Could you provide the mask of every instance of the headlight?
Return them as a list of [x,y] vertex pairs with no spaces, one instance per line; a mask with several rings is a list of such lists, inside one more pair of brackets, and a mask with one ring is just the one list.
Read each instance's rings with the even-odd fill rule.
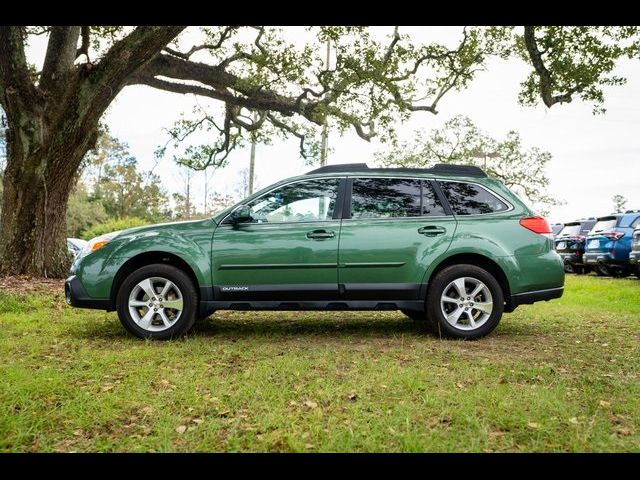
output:
[[77,259],[82,258],[89,254],[94,252],[102,248],[110,242],[114,238],[119,234],[120,234],[122,230],[119,231],[111,232],[91,239],[77,257]]

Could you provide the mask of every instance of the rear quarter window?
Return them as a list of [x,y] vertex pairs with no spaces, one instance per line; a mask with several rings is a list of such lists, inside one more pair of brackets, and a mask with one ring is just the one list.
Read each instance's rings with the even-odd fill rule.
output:
[[446,197],[455,215],[474,215],[494,213],[500,212],[508,210],[508,205],[486,189],[478,185],[470,183],[445,181],[439,182]]

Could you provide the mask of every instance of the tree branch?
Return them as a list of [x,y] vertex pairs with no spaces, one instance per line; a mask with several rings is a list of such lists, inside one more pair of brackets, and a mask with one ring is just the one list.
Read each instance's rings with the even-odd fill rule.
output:
[[[21,27],[10,26],[8,27],[0,27],[0,103],[8,114],[13,113],[8,111],[11,101],[11,97],[17,96],[19,98],[27,99],[30,97],[37,97],[37,91],[31,80],[25,55],[24,46],[24,42]],[[32,103],[27,101],[26,105],[35,107]]]
[[[233,104],[256,110],[273,110],[289,117],[299,112],[308,119],[320,125],[322,121],[313,118],[312,111],[316,104],[312,103],[297,105],[296,100],[273,92],[243,83],[241,78],[228,72],[223,68],[198,62],[188,61],[169,55],[160,54],[150,61],[140,73],[129,80],[129,84],[141,83],[179,93],[194,93],[229,102]],[[196,81],[212,88],[209,89],[192,85],[180,84],[163,80],[158,82],[157,76],[167,77],[175,80]],[[230,89],[234,90],[237,94],[231,94]]]
[[80,26],[53,26],[50,33],[42,72],[39,81],[39,85],[42,90],[54,90],[64,79],[67,73],[73,68],[73,64],[76,57],[77,44],[81,29]]
[[543,53],[538,48],[535,36],[535,26],[524,26],[524,40],[527,51],[532,64],[539,78],[539,85],[541,97],[545,105],[550,108],[557,103],[568,103],[572,101],[571,91],[560,95],[553,95],[554,87],[554,81],[549,71],[544,64],[542,57]]
[[88,63],[90,63],[89,55],[90,39],[90,26],[81,26],[81,46],[77,49],[76,54],[76,58],[77,58],[84,54],[86,57]]
[[97,87],[93,90],[90,102],[90,108],[94,108],[100,115],[118,93],[127,83],[127,79],[138,71],[163,49],[166,45],[186,27],[180,26],[143,26],[137,28],[124,38],[114,43],[98,64],[92,70],[89,79],[91,83]]

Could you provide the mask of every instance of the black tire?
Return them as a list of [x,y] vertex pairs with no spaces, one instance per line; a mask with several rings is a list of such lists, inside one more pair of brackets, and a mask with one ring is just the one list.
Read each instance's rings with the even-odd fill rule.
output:
[[598,265],[594,267],[594,270],[597,276],[609,276],[612,274],[611,273],[607,267],[603,265]]
[[[198,294],[193,282],[186,273],[176,267],[164,264],[151,264],[134,271],[124,280],[119,289],[116,299],[116,305],[119,318],[124,327],[131,333],[140,338],[148,338],[160,340],[166,340],[184,335],[193,327],[198,313]],[[129,310],[129,297],[139,282],[152,277],[160,277],[168,280],[177,286],[182,296],[183,308],[180,315],[170,327],[164,330],[156,331],[147,330],[139,326],[132,316]],[[158,321],[156,316],[154,321]]]
[[426,312],[422,311],[412,310],[401,310],[402,313],[413,320],[423,322],[427,320],[427,317]]
[[[496,328],[502,316],[504,309],[504,294],[497,280],[487,271],[477,266],[468,264],[462,264],[448,267],[439,272],[432,281],[428,291],[426,303],[427,316],[433,324],[434,330],[444,337],[473,340],[486,336]],[[462,277],[471,277],[485,284],[492,298],[493,306],[488,318],[480,327],[470,330],[453,327],[446,319],[441,308],[441,298],[445,289],[451,282]]]
[[639,280],[640,278],[640,264],[636,264],[634,268],[634,273]]
[[568,263],[565,263],[564,266],[564,271],[567,273],[576,273],[575,268],[572,264]]

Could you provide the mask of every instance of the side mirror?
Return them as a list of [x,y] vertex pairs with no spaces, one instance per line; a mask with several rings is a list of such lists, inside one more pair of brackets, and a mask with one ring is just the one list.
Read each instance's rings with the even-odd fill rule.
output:
[[253,220],[251,213],[251,208],[246,205],[240,205],[235,209],[234,209],[230,215],[230,219],[234,224],[243,223],[249,222]]

